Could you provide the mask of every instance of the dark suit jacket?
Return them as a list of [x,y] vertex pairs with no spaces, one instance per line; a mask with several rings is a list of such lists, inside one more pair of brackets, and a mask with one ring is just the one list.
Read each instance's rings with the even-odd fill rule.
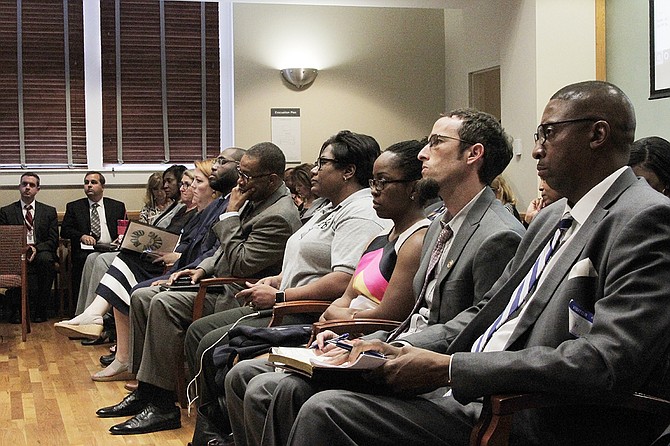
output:
[[[670,397],[670,312],[670,282],[666,279],[670,266],[670,201],[641,181],[628,168],[614,183],[572,240],[536,292],[533,302],[519,322],[504,352],[469,353],[472,344],[502,311],[515,287],[520,283],[555,230],[564,209],[565,200],[561,200],[543,210],[531,224],[515,256],[504,273],[477,308],[471,309],[445,325],[430,327],[418,334],[413,345],[453,354],[451,368],[453,396],[460,402],[467,403],[485,395],[497,393],[542,392],[588,395],[615,392],[641,391],[666,398]],[[513,439],[525,444],[636,444],[647,432],[632,415],[610,410],[572,407],[562,409],[526,412],[515,418]],[[583,309],[595,315],[589,332],[578,337],[571,335],[568,305],[572,299]]]
[[[80,246],[80,239],[82,235],[90,235],[90,214],[88,198],[83,198],[66,204],[66,210],[61,227],[61,237],[66,238],[71,240],[71,244],[73,259],[81,258],[86,256],[88,252],[82,253]],[[107,197],[103,197],[107,225],[112,241],[118,237],[117,226],[117,220],[124,218],[126,214],[125,203]]]
[[[38,253],[45,252],[50,253],[54,261],[56,260],[56,253],[59,239],[58,232],[58,222],[56,208],[36,201],[34,201],[33,220],[33,232],[35,240],[35,247]],[[21,200],[0,208],[0,224],[7,225],[24,225],[24,219]]]

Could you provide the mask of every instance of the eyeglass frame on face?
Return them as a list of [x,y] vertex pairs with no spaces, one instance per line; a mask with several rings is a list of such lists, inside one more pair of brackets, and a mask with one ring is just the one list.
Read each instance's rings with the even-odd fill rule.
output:
[[587,117],[583,118],[580,118],[560,121],[544,123],[538,125],[537,129],[533,136],[535,142],[539,142],[540,145],[543,145],[547,140],[547,132],[546,128],[548,128],[552,126],[566,124],[591,121],[590,122],[604,121],[604,118],[592,117]]
[[324,163],[332,163],[336,164],[339,163],[339,160],[335,158],[330,158],[318,157],[314,164],[317,169],[317,171],[321,171]]
[[215,158],[212,166],[217,165],[223,166],[228,163],[232,162],[236,164],[237,165],[239,165],[239,161],[228,159],[223,156],[219,156]]
[[242,172],[239,165],[237,167],[236,165],[236,170],[240,178],[244,179],[244,181],[248,182],[254,179],[256,179],[268,176],[273,175],[273,173],[269,173],[257,175],[249,175]]
[[[185,187],[186,189],[190,188],[193,183],[194,182],[189,183],[183,182],[185,181],[181,181],[179,184],[179,186],[180,188]],[[186,183],[187,184],[189,185],[187,187]]]
[[435,147],[440,144],[446,141],[440,139],[449,139],[458,141],[465,144],[472,145],[477,144],[474,142],[468,141],[455,137],[447,135],[433,134],[428,137],[427,145],[431,148]]
[[376,179],[373,178],[368,180],[369,187],[373,190],[379,192],[383,191],[388,184],[399,183],[407,183],[418,180],[421,178],[410,179],[388,180],[384,178]]

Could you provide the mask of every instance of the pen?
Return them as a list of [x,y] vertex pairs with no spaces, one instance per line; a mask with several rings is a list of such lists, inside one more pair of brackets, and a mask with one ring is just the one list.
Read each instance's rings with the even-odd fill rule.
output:
[[[326,341],[328,343],[338,342],[344,340],[348,339],[349,335],[349,333],[344,333],[336,337]],[[316,339],[310,346],[311,349],[316,349],[318,346]]]
[[[326,341],[326,343],[332,344],[340,348],[344,349],[348,351],[352,351],[353,347],[352,345],[345,343],[335,339],[331,339]],[[362,352],[363,355],[368,355],[377,357],[381,358],[385,358],[385,354],[372,350]]]

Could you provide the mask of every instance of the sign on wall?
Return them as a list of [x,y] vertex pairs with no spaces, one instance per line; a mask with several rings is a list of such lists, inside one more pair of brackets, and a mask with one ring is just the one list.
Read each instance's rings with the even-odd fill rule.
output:
[[281,148],[285,155],[287,162],[301,162],[300,127],[300,108],[271,108],[270,113],[271,117],[272,135],[272,142]]

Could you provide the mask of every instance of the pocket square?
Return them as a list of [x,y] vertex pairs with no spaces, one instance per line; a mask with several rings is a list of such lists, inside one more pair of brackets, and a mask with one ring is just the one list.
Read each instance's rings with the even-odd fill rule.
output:
[[571,269],[567,280],[579,277],[598,277],[598,274],[589,258],[585,258],[577,262]]

